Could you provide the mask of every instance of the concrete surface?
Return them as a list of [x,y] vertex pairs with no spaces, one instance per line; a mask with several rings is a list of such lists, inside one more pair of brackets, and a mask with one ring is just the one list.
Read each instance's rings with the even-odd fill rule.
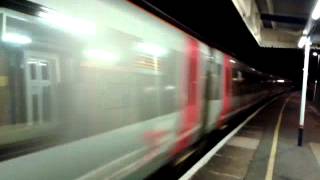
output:
[[299,124],[300,95],[298,92],[284,95],[272,104],[267,107],[262,111],[253,119],[214,156],[193,178],[195,180],[205,180],[209,179],[220,180],[264,180],[266,175],[272,144],[274,144],[273,139],[275,127],[280,113],[281,108],[286,99],[290,96],[289,103],[285,106],[279,131],[279,139],[273,169],[273,180],[320,180],[320,114],[317,109],[311,106],[311,103],[307,103],[304,137],[304,143],[303,147],[297,147],[297,135]]

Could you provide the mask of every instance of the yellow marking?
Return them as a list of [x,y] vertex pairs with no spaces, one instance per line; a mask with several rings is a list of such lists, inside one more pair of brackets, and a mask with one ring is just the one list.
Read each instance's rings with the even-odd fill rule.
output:
[[195,151],[196,150],[192,150],[190,151],[186,154],[180,158],[175,162],[175,166],[176,166],[190,157]]
[[0,76],[0,87],[4,87],[8,85],[8,77],[6,76]]
[[267,172],[265,178],[265,180],[271,180],[273,179],[273,175],[275,163],[276,156],[278,143],[280,127],[284,110],[286,105],[289,101],[290,97],[288,97],[282,107],[278,118],[278,123],[277,121],[276,127],[274,131],[273,141],[270,156],[268,162]]
[[223,124],[223,126],[219,128],[219,130],[223,130],[227,128],[229,126],[225,124],[224,126]]

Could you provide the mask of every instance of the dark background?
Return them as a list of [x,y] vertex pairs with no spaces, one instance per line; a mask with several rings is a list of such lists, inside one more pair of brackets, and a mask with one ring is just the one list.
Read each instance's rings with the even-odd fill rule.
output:
[[[234,56],[243,62],[263,72],[269,73],[293,80],[297,83],[301,83],[302,77],[303,59],[304,57],[302,49],[286,49],[264,48],[259,47],[254,38],[249,31],[231,1],[232,0],[215,0],[211,1],[207,0],[188,1],[150,0],[130,0],[134,3],[164,19],[178,26],[194,36],[210,45],[226,52]],[[310,77],[313,78],[316,65],[316,59],[312,58],[310,60]]]

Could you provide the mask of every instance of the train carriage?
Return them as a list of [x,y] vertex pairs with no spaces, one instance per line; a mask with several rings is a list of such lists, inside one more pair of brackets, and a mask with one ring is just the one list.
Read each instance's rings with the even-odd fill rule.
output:
[[260,101],[284,90],[277,85],[276,78],[258,71],[245,65],[222,51],[209,46],[177,28],[155,17],[126,1],[102,0],[83,1],[73,0],[64,1],[50,0],[15,1],[5,0],[4,7],[0,9],[1,19],[0,65],[0,102],[2,106],[0,116],[0,147],[3,160],[0,164],[0,179],[123,179],[143,179],[182,153],[201,138],[215,129],[223,127],[230,117]]

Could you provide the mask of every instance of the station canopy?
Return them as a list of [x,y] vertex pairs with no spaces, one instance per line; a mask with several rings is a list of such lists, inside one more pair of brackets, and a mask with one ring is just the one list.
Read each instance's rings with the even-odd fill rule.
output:
[[[262,47],[285,48],[297,48],[297,45],[300,39],[303,34],[320,34],[320,25],[311,20],[310,19],[311,14],[318,0],[232,0],[232,1],[252,35],[253,35],[258,44]],[[315,36],[313,38],[320,39]]]

